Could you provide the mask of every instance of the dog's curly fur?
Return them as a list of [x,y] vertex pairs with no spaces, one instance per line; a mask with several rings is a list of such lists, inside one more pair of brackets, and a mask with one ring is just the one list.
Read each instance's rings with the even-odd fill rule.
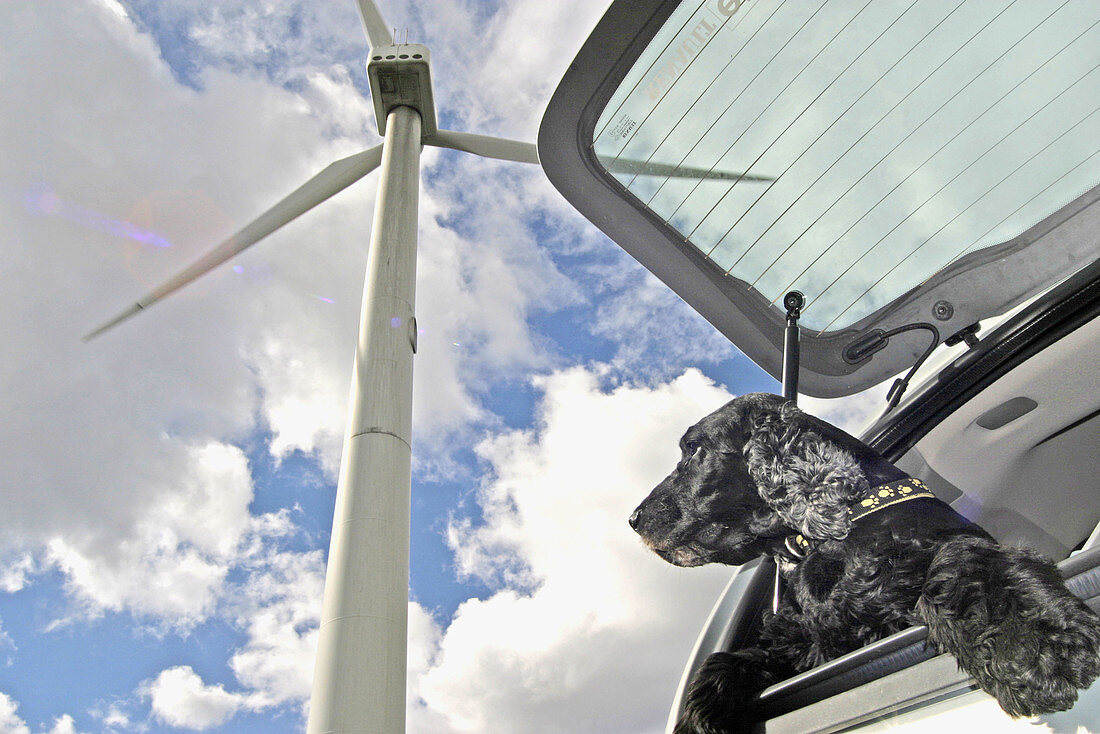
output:
[[[905,478],[905,474],[852,436],[799,410],[792,402],[774,395],[752,394],[735,399],[690,428],[681,440],[682,457],[675,470],[653,490],[629,520],[648,546],[668,562],[685,567],[714,562],[737,565],[763,554],[775,555],[787,584],[777,615],[767,611],[758,646],[710,656],[691,683],[677,734],[748,731],[753,695],[769,685],[913,625],[927,624],[930,643],[939,651],[953,653],[963,669],[1013,717],[1065,710],[1100,673],[1100,619],[1065,587],[1055,566],[1031,551],[999,546],[989,535],[936,499],[912,499],[851,522],[848,509],[873,486]],[[785,550],[784,540],[796,533],[809,540],[811,550],[801,561]]]

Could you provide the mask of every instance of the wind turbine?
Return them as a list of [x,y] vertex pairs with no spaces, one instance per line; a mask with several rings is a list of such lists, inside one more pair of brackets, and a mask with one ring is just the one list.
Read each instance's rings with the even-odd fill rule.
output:
[[[490,158],[533,164],[540,162],[534,144],[437,128],[428,48],[419,44],[396,43],[373,0],[357,0],[371,49],[367,69],[378,129],[384,143],[332,163],[222,243],[84,337],[87,342],[185,286],[380,167],[346,431],[329,554],[307,733],[363,732],[396,734],[405,730],[406,649],[410,522],[412,367],[418,339],[414,310],[420,151],[424,145],[450,148]],[[771,178],[609,158],[604,161],[609,171],[669,177],[762,180]]]
[[487,157],[534,164],[539,162],[534,144],[438,129],[433,97],[428,48],[414,44],[397,44],[373,0],[358,0],[359,9],[371,47],[367,73],[382,144],[334,162],[190,266],[139,299],[133,305],[84,337],[89,340],[163,299],[380,167],[381,171],[375,207],[346,432],[329,556],[307,732],[404,732],[405,700],[411,462],[412,365],[417,339],[414,305],[420,153],[423,145],[447,147]]

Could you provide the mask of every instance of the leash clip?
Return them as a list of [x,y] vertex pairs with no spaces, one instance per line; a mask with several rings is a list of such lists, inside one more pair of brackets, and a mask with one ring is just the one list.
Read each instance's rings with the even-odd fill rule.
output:
[[775,572],[772,605],[772,613],[778,614],[780,601],[783,590],[783,582],[780,568],[781,562],[795,564],[806,558],[810,548],[809,543],[802,535],[798,534],[785,537],[783,543],[784,548],[791,560],[784,558],[782,554],[777,552],[772,556]]
[[779,564],[779,556],[772,557],[775,572],[772,605],[772,613],[778,615],[780,598],[782,594],[782,582]]

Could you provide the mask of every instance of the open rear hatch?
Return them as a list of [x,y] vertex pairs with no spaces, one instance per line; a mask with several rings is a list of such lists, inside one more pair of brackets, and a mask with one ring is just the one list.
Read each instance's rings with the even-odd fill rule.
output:
[[[616,0],[585,43],[548,105],[537,141],[543,169],[566,199],[772,375],[780,377],[785,293],[803,292],[800,390],[815,397],[837,397],[861,391],[911,367],[931,345],[961,334],[982,319],[1004,312],[1097,260],[1100,210],[1100,3],[927,2],[732,0]],[[885,340],[881,335],[918,324]]]

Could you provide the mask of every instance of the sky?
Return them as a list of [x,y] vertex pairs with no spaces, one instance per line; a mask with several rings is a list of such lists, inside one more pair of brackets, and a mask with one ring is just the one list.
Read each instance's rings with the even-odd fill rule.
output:
[[[0,382],[0,734],[123,732],[298,732],[304,729],[376,179],[368,177],[144,314],[87,344],[80,337],[272,205],[328,163],[380,143],[365,79],[366,42],[353,0],[0,0],[0,325],[5,343]],[[537,168],[427,147],[423,153],[416,313],[421,332],[415,370],[408,700],[409,733],[662,732],[681,669],[730,568],[676,569],[646,551],[625,522],[631,511],[676,462],[681,431],[732,396],[779,386],[567,204]],[[607,2],[504,0],[380,1],[386,21],[431,50],[440,126],[534,142],[545,103]],[[857,427],[882,397],[877,393],[811,407],[841,425]]]

